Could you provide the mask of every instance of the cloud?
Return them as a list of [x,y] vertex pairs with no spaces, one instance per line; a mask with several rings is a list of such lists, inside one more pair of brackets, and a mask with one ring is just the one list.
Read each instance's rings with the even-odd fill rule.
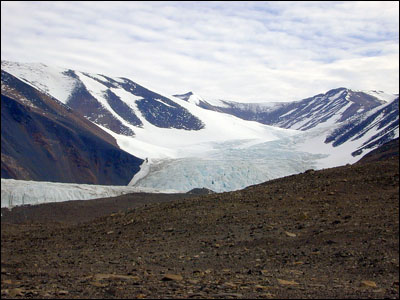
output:
[[169,94],[181,93],[192,90],[206,98],[218,98],[252,102],[297,100],[341,86],[358,89],[375,89],[398,94],[399,52],[399,2],[270,2],[266,1],[198,2],[152,2],[148,1],[118,2],[71,2],[65,1],[43,2],[1,1],[1,23],[2,59],[26,62],[40,62],[84,71],[131,78],[141,84]]

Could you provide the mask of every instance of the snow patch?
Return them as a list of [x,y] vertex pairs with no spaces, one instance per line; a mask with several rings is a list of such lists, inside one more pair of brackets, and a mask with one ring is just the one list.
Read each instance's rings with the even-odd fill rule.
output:
[[363,92],[370,95],[375,97],[379,99],[380,100],[387,102],[391,102],[392,101],[398,97],[400,96],[397,94],[392,94],[386,93],[382,91],[371,90],[369,91],[361,91]]

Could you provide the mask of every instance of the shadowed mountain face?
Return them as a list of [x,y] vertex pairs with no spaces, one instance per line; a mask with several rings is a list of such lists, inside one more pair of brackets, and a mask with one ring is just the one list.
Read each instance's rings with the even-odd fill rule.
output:
[[2,71],[1,78],[1,178],[8,178],[43,181],[100,184],[121,185],[127,185],[138,170],[142,160],[127,153],[118,148],[115,139],[95,125],[57,100],[35,89],[6,72]]
[[205,127],[200,119],[193,115],[186,109],[175,102],[163,96],[149,90],[137,84],[126,78],[122,78],[123,82],[119,84],[124,90],[131,93],[137,97],[141,97],[142,99],[137,101],[137,106],[144,118],[153,125],[163,128],[172,128],[188,130],[199,130]]
[[364,163],[378,161],[386,160],[392,158],[399,158],[399,138],[398,138],[386,143],[375,149],[364,156],[357,162],[360,163]]
[[70,97],[69,96],[68,106],[72,108],[76,111],[80,113],[84,116],[89,120],[95,123],[103,126],[111,130],[116,133],[125,135],[129,136],[133,136],[134,132],[129,128],[125,126],[97,101],[89,92],[84,85],[78,82]]
[[[121,78],[117,81],[109,77],[102,75],[93,75],[86,73],[81,73],[81,78],[73,71],[69,69],[69,72],[63,74],[75,79],[76,82],[75,87],[68,100],[67,105],[86,116],[90,120],[111,130],[116,133],[129,136],[133,136],[134,132],[129,128],[121,123],[119,117],[131,125],[139,127],[143,127],[143,123],[132,108],[128,105],[117,95],[113,91],[113,89],[121,89],[135,99],[137,108],[144,119],[155,126],[162,128],[171,128],[189,130],[199,130],[204,128],[204,124],[187,110],[178,104],[168,98],[149,90],[130,80],[125,78]],[[94,80],[103,91],[102,96],[110,107],[108,111],[86,88],[81,79],[87,79]],[[115,115],[109,112],[114,111]]]
[[368,114],[355,115],[335,129],[326,139],[326,144],[331,142],[334,147],[338,146],[346,142],[356,140],[371,132],[375,133],[357,150],[352,153],[353,157],[362,154],[365,150],[378,147],[394,139],[399,129],[399,97],[387,105],[380,106]]

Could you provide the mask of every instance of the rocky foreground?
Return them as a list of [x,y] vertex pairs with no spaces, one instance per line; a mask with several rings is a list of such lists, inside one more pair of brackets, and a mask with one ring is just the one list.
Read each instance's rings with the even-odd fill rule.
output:
[[[147,195],[148,201],[139,200],[140,205],[134,203],[139,196],[134,194],[116,198],[73,203],[61,203],[16,209],[10,212],[3,211],[1,230],[1,298],[399,298],[399,165],[398,158],[362,163],[318,171],[311,170],[304,173],[275,180],[235,192],[198,196],[181,195],[180,199],[170,198],[157,202],[157,195]],[[40,220],[38,210],[46,217]]]

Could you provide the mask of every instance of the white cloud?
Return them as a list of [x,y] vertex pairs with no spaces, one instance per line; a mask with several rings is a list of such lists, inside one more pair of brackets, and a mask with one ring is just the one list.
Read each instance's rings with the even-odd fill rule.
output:
[[141,84],[171,94],[192,90],[206,98],[221,98],[242,101],[282,101],[297,100],[341,86],[359,89],[375,89],[398,94],[399,52],[399,3],[395,1],[389,2],[270,2],[263,1],[201,2],[71,2],[65,1],[43,2],[1,1],[1,25],[2,59],[26,62],[41,62],[89,72],[102,73],[106,75],[127,77]]

